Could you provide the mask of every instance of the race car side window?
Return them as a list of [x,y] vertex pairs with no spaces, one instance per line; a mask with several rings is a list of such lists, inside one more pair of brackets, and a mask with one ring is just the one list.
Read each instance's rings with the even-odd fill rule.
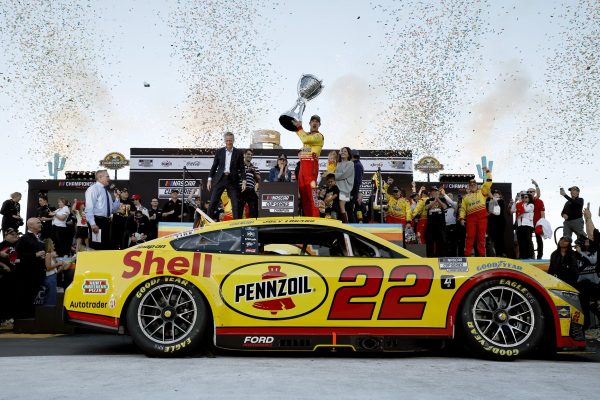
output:
[[383,246],[369,240],[365,238],[349,233],[348,233],[350,241],[353,256],[356,257],[381,258],[405,258],[405,256]]
[[343,257],[349,255],[344,238],[343,232],[339,230],[318,226],[288,226],[276,225],[274,226],[262,226],[258,228],[258,249],[257,254],[268,255],[305,256],[332,257]]
[[241,248],[241,228],[220,230],[192,235],[176,239],[171,242],[172,247],[176,250],[181,251],[190,251],[212,253],[239,253]]

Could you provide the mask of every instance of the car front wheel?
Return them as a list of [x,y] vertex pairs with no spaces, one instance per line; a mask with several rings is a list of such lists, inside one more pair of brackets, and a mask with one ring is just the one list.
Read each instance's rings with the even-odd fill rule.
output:
[[178,278],[166,277],[152,279],[141,285],[134,294],[127,310],[127,325],[129,332],[137,346],[147,355],[167,357],[188,355],[198,350],[202,344],[208,321],[208,308],[199,290],[189,282]]

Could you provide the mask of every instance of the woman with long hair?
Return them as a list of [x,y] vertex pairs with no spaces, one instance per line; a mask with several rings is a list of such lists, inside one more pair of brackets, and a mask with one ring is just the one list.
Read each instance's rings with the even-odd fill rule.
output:
[[346,202],[350,201],[350,193],[352,190],[354,182],[354,164],[352,160],[351,151],[350,147],[343,147],[340,151],[337,165],[334,173],[337,186],[339,190],[339,198],[340,218],[344,223],[348,223],[348,217],[345,206]]
[[292,182],[292,173],[288,166],[288,161],[286,155],[282,153],[279,156],[277,160],[277,165],[270,169],[269,174],[269,182]]
[[520,196],[520,200],[512,204],[511,213],[516,213],[517,236],[517,240],[519,248],[519,259],[530,259],[534,258],[534,252],[532,238],[532,234],[534,230],[533,222],[534,204],[532,195],[525,192],[522,192]]

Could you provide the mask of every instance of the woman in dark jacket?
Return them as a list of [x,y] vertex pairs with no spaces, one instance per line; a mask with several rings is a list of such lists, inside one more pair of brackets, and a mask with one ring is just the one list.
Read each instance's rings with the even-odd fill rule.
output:
[[269,182],[291,182],[292,178],[292,172],[289,170],[287,157],[285,154],[281,154],[278,158],[277,165],[270,170],[269,175]]
[[572,286],[576,285],[578,276],[577,261],[577,257],[576,253],[572,248],[572,238],[565,236],[559,240],[557,249],[551,255],[548,273],[557,277]]

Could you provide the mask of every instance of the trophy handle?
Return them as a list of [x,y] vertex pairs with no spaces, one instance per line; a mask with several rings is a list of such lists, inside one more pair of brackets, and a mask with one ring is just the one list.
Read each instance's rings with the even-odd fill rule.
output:
[[[293,122],[295,120],[302,121],[302,117],[306,104],[303,99],[299,97],[296,102],[292,109],[285,113],[280,116],[279,119],[280,124],[287,130],[294,132],[298,130],[297,129]],[[295,110],[298,109],[298,111]]]

